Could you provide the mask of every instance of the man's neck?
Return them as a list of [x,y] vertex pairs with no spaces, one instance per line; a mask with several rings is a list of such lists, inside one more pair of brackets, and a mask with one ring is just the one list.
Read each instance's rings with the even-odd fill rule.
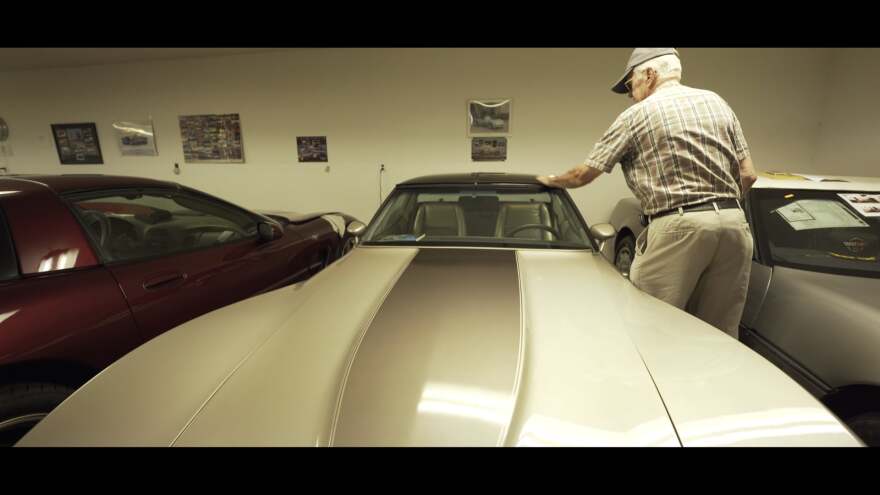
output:
[[669,79],[657,85],[654,91],[658,91],[662,89],[667,89],[675,87],[681,86],[680,82],[676,79]]

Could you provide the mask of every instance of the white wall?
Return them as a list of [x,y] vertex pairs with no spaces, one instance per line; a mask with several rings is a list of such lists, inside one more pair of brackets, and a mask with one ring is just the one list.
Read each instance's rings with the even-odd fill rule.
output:
[[878,82],[880,78],[880,48],[836,50],[828,70],[831,75],[820,118],[820,135],[814,160],[816,168],[826,172],[844,175],[880,176],[880,162],[878,158],[877,143],[880,136],[880,99],[877,94]]
[[[609,88],[621,74],[631,48],[608,49],[294,49],[243,55],[59,69],[0,72],[0,115],[10,124],[13,155],[6,160],[11,173],[93,173],[137,175],[181,182],[254,209],[343,210],[368,221],[378,204],[378,164],[386,163],[385,194],[394,183],[419,175],[450,172],[503,171],[522,173],[560,173],[582,161],[616,115],[631,103],[627,97],[612,94]],[[827,68],[835,53],[826,49],[685,49],[680,50],[684,66],[684,84],[715,90],[728,101],[740,117],[758,169],[797,169],[813,172],[821,108],[828,80]],[[204,113],[240,113],[245,156],[245,164],[184,164],[177,115]],[[466,100],[475,97],[513,97],[512,130],[506,163],[471,163],[466,135]],[[60,166],[50,131],[50,123],[96,122],[106,165]],[[150,115],[154,120],[159,151],[158,157],[122,157],[113,139],[112,121],[144,119]],[[629,194],[619,170],[587,187],[571,192],[589,221],[606,220],[616,200]],[[328,135],[329,172],[323,164],[299,164],[294,139],[299,135]],[[173,163],[180,163],[182,175],[173,175]]]

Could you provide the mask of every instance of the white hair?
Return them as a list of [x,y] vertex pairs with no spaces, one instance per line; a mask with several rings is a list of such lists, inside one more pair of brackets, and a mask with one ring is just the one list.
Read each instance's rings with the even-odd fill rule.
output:
[[643,72],[647,69],[650,68],[657,72],[659,81],[663,81],[671,79],[681,81],[682,68],[680,60],[675,54],[670,54],[651,59],[635,67],[633,73]]

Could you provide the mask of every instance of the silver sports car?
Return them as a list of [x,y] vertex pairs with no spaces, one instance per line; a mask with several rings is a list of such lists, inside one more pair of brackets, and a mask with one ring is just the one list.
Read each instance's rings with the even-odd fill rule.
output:
[[213,445],[374,446],[454,445],[481,446],[568,445],[623,446],[771,445],[852,446],[862,445],[842,423],[796,382],[739,342],[683,312],[637,290],[598,254],[597,242],[614,235],[607,224],[588,228],[566,191],[545,188],[530,175],[462,174],[417,178],[396,186],[368,226],[349,224],[349,231],[362,237],[359,246],[307,282],[261,295],[207,314],[162,335],[130,353],[82,387],[19,442],[22,446],[107,445],[195,446]]
[[[763,173],[749,193],[745,208],[756,243],[747,300],[740,328],[740,339],[785,371],[848,423],[868,445],[880,446],[880,265],[880,179],[802,175],[783,173]],[[643,229],[639,221],[640,207],[635,198],[620,200],[612,215],[611,222],[619,232],[615,239],[607,243],[603,252],[626,274],[632,259],[634,240]]]

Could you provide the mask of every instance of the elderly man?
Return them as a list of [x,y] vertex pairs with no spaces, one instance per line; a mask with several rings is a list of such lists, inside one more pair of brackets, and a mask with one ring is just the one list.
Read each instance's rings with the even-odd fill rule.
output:
[[612,89],[615,93],[628,94],[636,102],[618,116],[583,164],[559,176],[539,176],[538,180],[551,187],[576,188],[588,184],[602,173],[609,173],[620,162],[628,186],[640,202],[649,226],[636,241],[636,256],[630,270],[631,281],[643,291],[687,311],[735,337],[745,302],[753,245],[752,236],[739,202],[756,179],[748,147],[736,115],[723,99],[713,92],[681,85],[681,65],[677,51],[672,48],[637,48],[632,53],[623,76]]

